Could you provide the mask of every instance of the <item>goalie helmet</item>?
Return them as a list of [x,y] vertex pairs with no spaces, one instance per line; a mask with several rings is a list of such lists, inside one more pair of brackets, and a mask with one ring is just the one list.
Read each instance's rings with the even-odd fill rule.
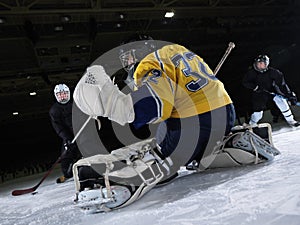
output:
[[133,67],[133,65],[140,61],[147,55],[152,52],[156,50],[156,47],[153,38],[148,35],[142,34],[137,34],[124,41],[122,44],[120,51],[119,57],[123,67],[127,72]]
[[122,43],[122,46],[120,47],[119,58],[122,64],[122,67],[127,71],[128,75],[126,79],[125,78],[125,82],[129,87],[133,88],[129,84],[133,84],[133,76],[134,72],[137,67],[138,63],[146,56],[156,50],[156,46],[155,42],[151,36],[144,34],[135,34],[135,35],[131,37]]
[[270,61],[269,57],[266,55],[261,55],[257,56],[254,60],[253,66],[255,70],[262,73],[267,71],[268,69],[268,68]]
[[54,94],[57,101],[58,102],[62,104],[66,104],[70,99],[70,90],[68,86],[64,84],[57,84],[54,89]]

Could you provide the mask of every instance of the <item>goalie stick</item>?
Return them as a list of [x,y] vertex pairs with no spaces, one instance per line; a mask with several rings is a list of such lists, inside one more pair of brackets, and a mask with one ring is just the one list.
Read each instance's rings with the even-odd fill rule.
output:
[[[34,192],[42,183],[49,175],[54,169],[56,165],[60,162],[62,155],[63,157],[64,151],[58,158],[55,162],[42,178],[36,185],[30,188],[25,189],[13,190],[12,193],[13,196],[17,196]],[[88,118],[77,133],[73,139],[71,143],[74,143],[85,127],[88,123],[92,117],[90,115]]]
[[214,71],[214,76],[216,76],[216,75],[226,59],[230,53],[231,51],[235,46],[235,44],[233,42],[229,42],[228,47],[225,52],[223,56],[216,67]]

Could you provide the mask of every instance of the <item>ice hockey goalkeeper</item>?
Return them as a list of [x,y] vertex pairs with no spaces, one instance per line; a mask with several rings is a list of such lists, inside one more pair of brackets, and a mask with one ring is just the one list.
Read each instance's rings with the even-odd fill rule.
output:
[[[176,44],[168,44],[157,50],[154,40],[146,35],[138,35],[138,37],[125,44],[120,55],[123,67],[129,72],[126,82],[132,89],[131,93],[126,95],[119,90],[101,65],[94,65],[89,67],[77,85],[74,94],[74,100],[81,111],[93,117],[102,116],[123,125],[130,122],[136,130],[148,124],[159,123],[156,134],[154,139],[135,144],[117,150],[107,155],[101,155],[82,160],[75,166],[90,165],[94,163],[103,163],[106,167],[102,174],[105,180],[105,188],[79,193],[79,200],[86,203],[88,209],[90,206],[88,200],[98,199],[98,210],[103,211],[128,205],[136,200],[158,183],[162,183],[166,180],[171,178],[181,166],[193,167],[193,169],[204,169],[210,166],[214,160],[213,153],[216,145],[228,135],[235,123],[235,112],[232,102],[221,81],[216,78],[212,71],[202,58],[186,48]],[[117,165],[117,162],[123,162],[123,166]],[[76,190],[82,190],[78,186]]]

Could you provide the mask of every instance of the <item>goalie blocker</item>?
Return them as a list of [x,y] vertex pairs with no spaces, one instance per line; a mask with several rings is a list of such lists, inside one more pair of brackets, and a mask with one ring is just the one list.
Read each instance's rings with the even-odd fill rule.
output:
[[[103,212],[124,207],[136,201],[155,186],[159,184],[163,184],[170,181],[170,172],[173,165],[172,159],[170,157],[162,159],[157,147],[154,137],[113,151],[109,154],[103,155],[97,155],[80,160],[73,165],[73,170],[76,193],[76,199],[74,200],[81,209],[87,213]],[[260,163],[274,160],[272,159],[281,152],[274,147],[271,135],[271,127],[268,123],[263,123],[254,128],[249,127],[237,126],[232,129],[232,133],[217,144],[211,156],[203,158],[200,162],[200,166],[189,171],[185,166],[181,166],[177,173],[171,176],[173,178],[203,171],[207,169],[217,168],[232,167]],[[84,188],[83,184],[88,180],[80,178],[78,171],[86,169],[92,171],[94,176],[91,180],[95,181],[90,188]],[[203,167],[207,162],[211,162],[208,167]],[[97,174],[90,166],[97,169]]]

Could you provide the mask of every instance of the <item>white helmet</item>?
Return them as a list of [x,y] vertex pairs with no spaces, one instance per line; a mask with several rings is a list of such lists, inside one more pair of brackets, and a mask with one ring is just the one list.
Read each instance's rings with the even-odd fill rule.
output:
[[57,101],[62,104],[66,104],[70,99],[70,90],[68,86],[64,84],[57,84],[54,89],[54,94]]

